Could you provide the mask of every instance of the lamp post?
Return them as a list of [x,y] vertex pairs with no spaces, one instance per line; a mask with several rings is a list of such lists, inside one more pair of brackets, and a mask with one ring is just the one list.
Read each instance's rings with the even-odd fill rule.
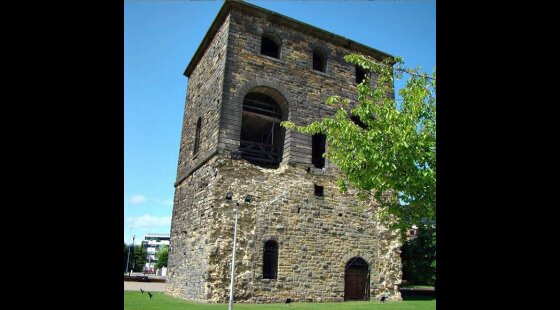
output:
[[[128,273],[129,269],[128,270],[129,266],[130,250],[130,246],[129,246],[127,258],[126,271],[124,272]],[[131,232],[129,233],[132,233],[132,225],[131,228]],[[130,239],[130,234],[129,236],[129,241]]]
[[235,217],[233,247],[232,263],[231,268],[230,286],[230,290],[229,303],[228,310],[232,310],[233,297],[234,279],[235,265],[236,239],[237,231],[238,213],[238,209],[239,203],[236,203],[236,205],[234,209]]
[[[133,235],[132,240],[133,240],[132,243],[132,250],[134,250],[134,245],[135,235]],[[131,270],[128,270],[129,276],[131,275]],[[130,254],[130,248],[129,250],[129,256]],[[127,264],[127,269],[128,267],[128,262]],[[133,263],[132,265],[134,266],[135,264]],[[134,256],[133,258],[134,261]],[[134,253],[132,254],[134,255]]]
[[[230,285],[230,290],[228,310],[232,310],[233,296],[234,283],[235,267],[236,242],[237,231],[238,215],[238,210],[239,204],[237,201],[234,210],[235,217],[234,226],[233,249],[231,268]],[[226,201],[231,202],[233,194],[231,191],[226,194]],[[251,202],[252,196],[248,194],[245,198],[245,202],[247,203]]]

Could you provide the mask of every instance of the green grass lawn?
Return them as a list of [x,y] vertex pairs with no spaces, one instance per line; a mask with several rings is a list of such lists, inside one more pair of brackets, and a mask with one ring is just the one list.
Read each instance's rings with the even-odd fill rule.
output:
[[[381,309],[392,310],[436,310],[436,302],[434,298],[433,300],[420,300],[379,303],[379,301],[359,302],[321,303],[293,303],[288,306],[281,304],[234,304],[233,309],[275,310],[300,309],[316,310],[321,309],[326,309],[333,310],[337,309],[344,310],[377,310]],[[228,304],[199,304],[168,296],[163,293],[153,292],[153,296],[151,300],[146,293],[142,294],[135,291],[124,291],[124,310],[215,310],[228,308]]]

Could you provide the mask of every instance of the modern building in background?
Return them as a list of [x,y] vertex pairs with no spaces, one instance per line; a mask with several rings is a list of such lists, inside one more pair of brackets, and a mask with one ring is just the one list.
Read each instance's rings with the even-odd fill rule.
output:
[[418,236],[418,227],[415,225],[413,225],[412,228],[408,229],[406,232],[406,236],[407,240],[413,240],[417,238]]
[[[380,223],[377,215],[379,204],[371,197],[361,202],[354,188],[340,194],[337,182],[341,175],[340,169],[323,156],[329,146],[323,134],[307,135],[279,126],[286,119],[300,126],[335,114],[337,108],[324,104],[328,97],[338,95],[351,100],[348,111],[358,103],[357,86],[369,74],[372,87],[377,83],[375,75],[345,61],[343,57],[353,52],[367,55],[378,61],[391,57],[386,53],[293,19],[245,2],[225,1],[185,71],[188,83],[175,189],[166,291],[170,295],[201,302],[228,302],[234,230],[234,206],[239,203],[233,301],[259,303],[291,301],[327,302],[353,300],[367,300],[385,295],[391,300],[401,300],[398,288],[402,278],[400,234]],[[352,120],[363,129],[364,124],[354,115]],[[234,193],[230,202],[225,198],[227,191]],[[251,202],[243,199],[252,194]]]
[[144,240],[142,241],[142,245],[148,254],[145,267],[148,270],[155,270],[155,263],[157,263],[157,258],[156,253],[160,250],[165,246],[169,246],[170,240],[170,234],[166,234],[150,233],[151,234],[146,234]]

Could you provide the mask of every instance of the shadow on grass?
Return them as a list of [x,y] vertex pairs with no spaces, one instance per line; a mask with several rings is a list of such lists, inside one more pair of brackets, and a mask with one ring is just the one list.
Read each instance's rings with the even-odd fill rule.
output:
[[409,301],[416,300],[435,300],[436,298],[436,292],[433,290],[410,289],[407,290],[401,289],[401,295],[402,299],[406,301],[411,300]]

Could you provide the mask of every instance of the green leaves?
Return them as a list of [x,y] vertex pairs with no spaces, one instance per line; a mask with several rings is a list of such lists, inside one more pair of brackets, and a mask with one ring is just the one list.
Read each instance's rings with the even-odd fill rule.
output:
[[[401,227],[409,227],[424,217],[435,217],[436,123],[435,70],[430,80],[425,73],[419,73],[419,69],[404,68],[401,57],[380,61],[358,54],[345,55],[345,60],[373,73],[376,77],[375,87],[370,87],[369,77],[357,86],[359,103],[349,111],[348,106],[351,100],[338,96],[329,97],[325,103],[338,108],[333,117],[323,119],[307,125],[288,122],[281,123],[285,128],[309,134],[322,133],[327,135],[328,149],[324,156],[338,166],[345,177],[345,181],[339,181],[339,186],[343,191],[350,184],[363,191],[373,191],[381,205],[386,219],[398,217],[397,224]],[[396,100],[392,98],[394,79],[401,79],[404,71],[409,77],[404,87],[399,92],[402,101],[398,109]],[[350,115],[356,115],[367,127],[362,129],[350,120]],[[400,201],[406,202],[408,207],[402,208]],[[381,199],[381,194],[385,194],[388,199]]]
[[146,261],[147,253],[142,245],[136,245],[138,246],[134,246],[133,253],[131,254],[131,258],[132,262],[130,263],[131,269],[136,272],[142,271]]
[[327,105],[332,105],[336,106],[336,105],[340,106],[347,105],[350,103],[350,100],[339,96],[332,96],[328,98],[327,99],[325,102]]

